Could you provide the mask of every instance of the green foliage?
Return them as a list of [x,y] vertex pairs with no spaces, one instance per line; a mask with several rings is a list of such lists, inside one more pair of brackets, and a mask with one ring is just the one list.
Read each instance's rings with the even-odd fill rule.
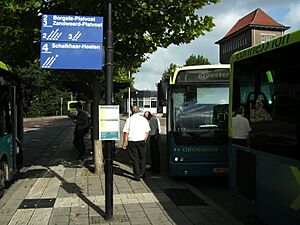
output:
[[188,0],[180,1],[166,0],[156,1],[152,0],[146,1],[135,0],[133,1],[119,1],[113,5],[115,11],[113,20],[114,22],[115,39],[119,41],[115,43],[115,59],[121,64],[125,65],[129,62],[135,62],[136,66],[140,66],[142,62],[146,60],[146,54],[155,52],[158,47],[167,47],[171,44],[179,45],[184,43],[188,43],[201,35],[203,35],[205,31],[210,31],[214,25],[212,16],[202,16],[196,14],[196,10],[200,9],[210,3],[215,3],[219,1],[199,0]]
[[185,62],[185,65],[184,66],[200,65],[207,65],[211,64],[208,59],[201,55],[197,55],[197,56],[192,54]]
[[[133,72],[138,69],[147,58],[147,54],[152,53],[159,47],[167,47],[171,44],[178,44],[188,43],[201,35],[206,31],[210,31],[214,25],[212,16],[205,16],[196,14],[196,11],[211,3],[216,3],[220,0],[184,0],[179,1],[167,0],[156,1],[152,0],[146,1],[137,0],[127,1],[112,1],[113,16],[112,20],[114,33],[114,62],[115,68],[122,67],[127,67]],[[0,13],[6,17],[0,17],[0,28],[1,34],[0,55],[2,60],[13,66],[18,65],[23,65],[28,61],[39,60],[40,18],[40,13],[51,14],[100,15],[106,17],[107,13],[107,1],[91,0],[82,1],[80,0],[65,0],[53,1],[31,0],[20,1],[14,0],[0,1]]]
[[28,61],[32,62],[38,58],[39,54],[39,44],[40,34],[39,30],[40,24],[40,19],[38,15],[40,8],[40,4],[41,0],[27,0],[23,1],[11,0],[7,0],[5,1],[0,1],[0,15],[2,15],[0,18],[0,53],[1,59],[13,67],[16,66],[22,66],[26,65]]
[[[192,55],[188,57],[189,58],[185,61],[185,65],[183,66],[200,65],[204,65],[211,64],[208,59],[201,55],[198,55],[196,56],[192,54]],[[169,83],[169,80],[170,78],[174,73],[176,69],[176,68],[180,67],[178,65],[171,63],[167,69],[163,72],[161,80]]]
[[30,61],[26,67],[17,66],[13,68],[14,72],[18,78],[21,84],[31,87],[33,89],[41,89],[49,85],[55,81],[51,75],[50,71],[40,70],[38,65],[36,64],[38,63],[30,63]]
[[[146,61],[148,56],[160,47],[167,47],[172,44],[178,45],[191,42],[191,41],[209,31],[214,27],[213,17],[199,14],[200,9],[210,4],[219,2],[219,0],[162,0],[158,1],[154,0],[132,0],[130,1],[120,0],[118,1],[112,1],[112,26],[114,34],[113,44],[114,52],[114,67],[115,75],[114,80],[120,82],[133,82],[133,78],[128,78],[128,71],[137,72],[142,63]],[[44,96],[48,100],[42,102],[50,102],[51,99],[56,97],[43,92],[51,87],[53,92],[55,90],[64,90],[60,85],[67,76],[60,76],[64,79],[58,79],[54,78],[53,74],[61,73],[73,75],[74,71],[51,71],[45,72],[38,69],[39,60],[40,44],[41,14],[54,14],[91,15],[104,16],[104,21],[107,22],[107,4],[108,0],[56,0],[58,1],[46,0],[2,0],[0,3],[0,24],[0,59],[14,68],[19,76],[21,82],[24,82],[25,90],[30,90],[27,99],[25,106],[29,108],[32,101],[35,108],[35,101],[34,96]],[[54,113],[54,106],[49,109],[43,104],[43,108],[47,109],[44,113]],[[102,89],[104,89],[104,77],[99,75]],[[104,27],[104,32],[106,31],[106,23]],[[106,42],[104,33],[104,45]]]
[[134,79],[135,78],[131,77],[132,71],[130,71],[126,68],[124,67],[120,67],[115,69],[115,75],[113,79],[114,82],[118,82],[122,83],[131,82],[129,83],[133,84]]
[[[60,89],[53,85],[47,89],[43,90],[37,95],[35,95],[31,102],[31,106],[29,107],[27,112],[25,116],[30,117],[51,116],[60,115],[61,111],[61,106],[62,108],[62,114],[65,115],[67,114],[67,102],[69,97],[69,93],[65,91],[60,90]],[[61,102],[61,97],[63,100],[62,105]]]
[[24,108],[25,116],[33,117],[42,116],[53,116],[60,112],[60,98],[64,98],[63,109],[63,113],[66,114],[66,102],[69,96],[69,92],[62,86],[60,81],[48,71],[40,70],[38,65],[36,64],[29,63],[28,67],[19,67],[14,68],[14,73],[18,75],[18,79],[22,85],[24,92]]
[[164,81],[168,82],[169,84],[169,80],[170,78],[178,67],[176,64],[171,63],[169,66],[169,68],[165,70],[162,76],[161,80]]

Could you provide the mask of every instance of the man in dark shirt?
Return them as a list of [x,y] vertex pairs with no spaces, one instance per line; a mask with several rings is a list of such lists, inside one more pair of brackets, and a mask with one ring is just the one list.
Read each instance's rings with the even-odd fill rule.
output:
[[88,133],[89,129],[88,117],[86,113],[82,109],[82,105],[79,101],[76,106],[77,114],[76,120],[75,122],[76,124],[74,132],[74,139],[73,143],[76,148],[78,152],[78,158],[79,160],[83,160],[84,159],[85,151],[84,136]]
[[151,161],[152,163],[151,168],[152,172],[157,173],[161,172],[160,171],[160,161],[159,142],[159,136],[160,128],[158,120],[158,118],[157,118],[148,111],[146,111],[145,110],[144,115],[147,119],[149,121],[150,129],[151,129],[149,133],[150,139],[150,147]]

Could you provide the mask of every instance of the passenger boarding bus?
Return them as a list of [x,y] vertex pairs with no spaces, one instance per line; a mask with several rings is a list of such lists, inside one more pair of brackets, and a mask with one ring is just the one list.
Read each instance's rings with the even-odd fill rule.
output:
[[230,188],[238,195],[250,203],[256,206],[258,215],[267,225],[300,225],[300,219],[300,63],[298,55],[300,51],[300,30],[235,53],[231,58],[230,96],[229,119],[229,136],[231,141],[232,128],[231,120],[234,109],[241,106],[244,108],[244,115],[250,122],[251,129],[249,145],[245,147],[233,144],[230,153]]
[[0,61],[0,197],[2,197],[4,193],[4,189],[9,182],[14,178],[18,171],[19,167],[22,162],[21,142],[20,141],[23,134],[23,127],[19,119],[21,114],[19,109],[18,102],[19,100],[17,94],[16,86],[12,85],[13,75],[9,66],[4,63]]
[[169,160],[170,176],[215,176],[227,174],[228,168],[228,117],[229,91],[229,65],[220,65],[207,65],[189,66],[178,68],[170,78],[170,82],[168,90],[167,113],[167,144]]

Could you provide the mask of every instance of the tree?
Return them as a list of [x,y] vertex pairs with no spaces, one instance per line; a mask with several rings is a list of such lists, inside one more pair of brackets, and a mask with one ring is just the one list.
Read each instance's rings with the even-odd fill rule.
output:
[[172,75],[178,66],[175,64],[172,63],[168,66],[170,67],[163,72],[161,80],[164,81],[168,82],[169,84],[169,80]]
[[[206,32],[211,30],[214,25],[212,16],[205,16],[196,14],[196,11],[209,4],[219,2],[219,0],[185,0],[175,1],[171,0],[149,1],[131,0],[133,1],[113,1],[113,8],[114,51],[114,64],[115,68],[124,66],[128,68],[132,71],[137,70],[147,58],[147,54],[155,52],[158,47],[167,47],[171,44],[181,44],[188,43]],[[9,0],[0,2],[0,13],[6,17],[0,17],[0,29],[1,33],[0,52],[1,59],[12,66],[19,65],[23,65],[28,61],[38,61],[39,57],[40,22],[41,18],[41,13],[48,14],[101,15],[105,17],[107,13],[107,0],[89,0],[85,1],[77,0],[44,1],[42,5],[40,0],[31,0],[19,1]]]
[[60,112],[60,98],[64,98],[63,112],[66,112],[66,103],[69,93],[67,89],[62,86],[62,82],[55,76],[48,71],[41,71],[37,65],[33,63],[29,63],[28,67],[22,67],[18,66],[14,68],[18,81],[23,88],[25,93],[23,103],[24,101],[24,111],[25,115],[30,117],[47,116],[52,116],[57,114],[57,111]]
[[[181,0],[175,1],[171,0],[149,1],[138,0],[124,1],[113,1],[113,16],[112,20],[113,24],[114,38],[113,46],[114,50],[114,67],[116,72],[120,68],[126,68],[127,71],[135,72],[147,58],[148,55],[154,52],[160,47],[167,47],[172,44],[178,45],[190,42],[196,38],[211,30],[214,25],[212,16],[197,15],[196,11],[209,4],[218,2],[221,0]],[[10,0],[0,1],[0,14],[5,16],[0,17],[0,59],[14,67],[17,66],[25,67],[31,62],[37,65],[39,61],[41,13],[46,14],[96,15],[107,16],[107,4],[108,0],[61,0],[57,1],[51,0],[26,0],[22,1]],[[99,74],[100,79],[95,79],[97,82],[103,80]],[[71,75],[74,71],[68,71]],[[93,87],[93,82],[89,84]]]
[[197,55],[197,56],[192,54],[185,62],[185,65],[184,66],[200,65],[207,65],[211,64],[208,59],[201,55]]
[[31,117],[49,116],[60,115],[61,105],[61,97],[63,100],[62,107],[62,111],[63,115],[66,115],[67,107],[67,100],[69,96],[69,93],[65,91],[62,91],[52,84],[51,86],[44,90],[43,90],[37,95],[33,98],[31,102],[31,106],[28,111],[26,116]]
[[[211,64],[208,59],[201,55],[198,55],[196,56],[192,54],[185,62],[185,65],[183,66],[200,65],[204,65]],[[168,84],[170,78],[173,74],[176,69],[176,68],[180,67],[178,65],[171,63],[167,69],[163,72],[161,80],[164,81],[166,81]]]
[[0,14],[2,15],[0,18],[0,56],[2,61],[4,61],[14,68],[16,66],[23,66],[28,64],[28,62],[33,62],[38,59],[39,55],[40,24],[40,19],[39,15],[41,5],[39,0],[28,0],[22,1],[8,0],[6,1],[0,1]]

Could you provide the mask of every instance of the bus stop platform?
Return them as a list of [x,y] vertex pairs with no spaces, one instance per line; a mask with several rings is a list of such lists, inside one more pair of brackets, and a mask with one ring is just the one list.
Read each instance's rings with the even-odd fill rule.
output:
[[117,147],[113,167],[113,215],[111,220],[105,220],[105,174],[97,175],[91,171],[92,159],[89,158],[83,162],[76,161],[74,157],[74,150],[71,145],[72,135],[72,128],[70,127],[61,134],[48,149],[55,149],[55,154],[48,163],[38,163],[22,169],[20,177],[12,184],[0,200],[0,225],[7,225],[88,225],[109,224],[160,225],[178,224],[187,225],[191,224],[206,225],[243,225],[240,221],[232,216],[202,193],[189,184],[171,178],[166,175],[158,175],[147,172],[146,177],[140,181],[133,180],[132,169],[126,158],[127,152]]

